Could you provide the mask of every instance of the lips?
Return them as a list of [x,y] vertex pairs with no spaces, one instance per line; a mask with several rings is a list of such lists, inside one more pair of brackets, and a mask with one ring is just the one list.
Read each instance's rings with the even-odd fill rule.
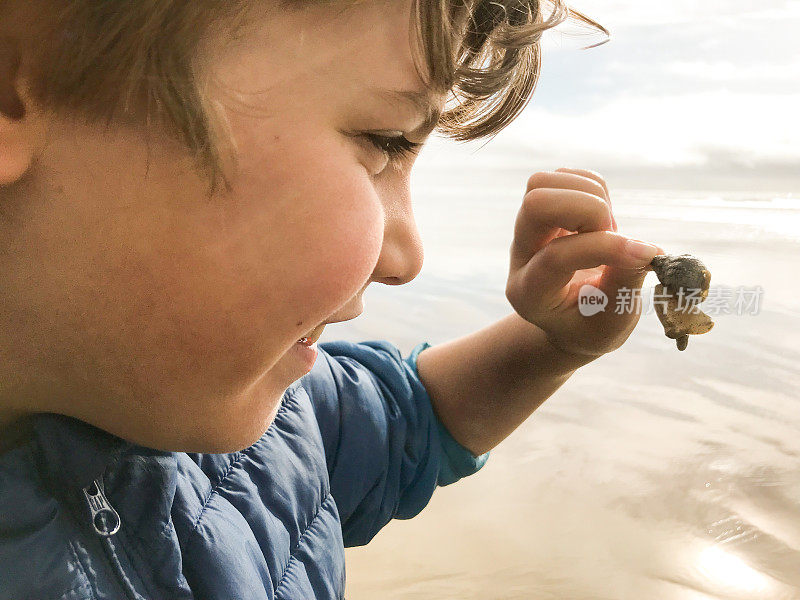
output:
[[326,324],[337,323],[354,319],[360,315],[363,311],[360,311],[350,316],[344,318],[331,321],[326,321],[307,333],[297,341],[304,345],[310,345],[316,342],[320,338]]
[[306,345],[310,345],[317,342],[319,338],[320,338],[326,324],[322,324],[309,332],[302,338],[297,342]]

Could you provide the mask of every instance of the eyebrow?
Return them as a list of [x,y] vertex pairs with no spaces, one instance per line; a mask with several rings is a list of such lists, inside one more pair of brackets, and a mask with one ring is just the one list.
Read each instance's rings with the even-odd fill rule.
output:
[[433,130],[441,117],[442,110],[429,91],[407,90],[396,90],[381,88],[371,88],[370,90],[374,95],[388,103],[393,105],[404,104],[413,106],[416,111],[424,116],[424,122],[418,127],[418,131],[428,133]]

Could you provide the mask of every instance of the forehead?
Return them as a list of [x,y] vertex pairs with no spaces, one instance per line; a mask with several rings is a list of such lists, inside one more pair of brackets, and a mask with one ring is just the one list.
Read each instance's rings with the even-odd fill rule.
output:
[[357,90],[362,93],[367,89],[374,90],[384,99],[399,102],[422,103],[426,97],[405,92],[427,92],[426,85],[416,71],[412,47],[412,36],[415,31],[412,10],[412,0],[363,0],[319,3],[303,3],[296,8],[276,10],[251,21],[235,48],[248,54],[259,55],[262,62],[272,72],[262,72],[262,82],[266,84],[271,80],[278,84],[279,80],[306,81],[308,85],[334,83],[340,91]]

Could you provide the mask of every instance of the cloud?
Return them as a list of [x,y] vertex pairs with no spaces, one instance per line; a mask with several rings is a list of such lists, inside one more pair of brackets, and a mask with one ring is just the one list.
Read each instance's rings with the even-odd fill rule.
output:
[[800,93],[780,96],[760,93],[734,94],[722,90],[657,97],[647,96],[620,96],[576,116],[558,113],[542,107],[531,106],[492,142],[496,148],[510,146],[543,155],[560,156],[574,155],[608,157],[644,164],[671,166],[701,163],[701,156],[696,150],[703,145],[727,148],[731,153],[744,152],[765,158],[778,157],[800,161],[800,120],[793,117],[800,103]]
[[[732,84],[743,83],[750,86],[770,84],[800,89],[800,56],[796,59],[773,64],[755,63],[749,64],[727,60],[681,60],[664,63],[658,70],[666,77],[678,78],[687,83],[694,81],[703,83],[705,87],[719,87],[719,84]],[[607,66],[609,72],[629,74],[640,65],[633,63],[626,63],[615,61]]]
[[729,189],[775,187],[771,189],[800,190],[800,120],[792,117],[800,103],[800,93],[780,96],[768,94],[734,94],[718,89],[714,91],[660,97],[642,96],[619,97],[579,115],[562,114],[535,106],[528,109],[510,126],[493,139],[459,145],[452,141],[436,139],[424,159],[428,167],[456,168],[460,165],[473,165],[479,169],[541,170],[567,166],[588,168],[612,174],[627,186],[638,187],[645,184],[670,187],[713,186]]
[[667,2],[651,0],[581,0],[578,10],[613,30],[621,28],[672,25],[701,21],[712,24],[732,18],[739,19],[763,19],[768,20],[794,18],[800,18],[800,3],[796,0],[763,0],[756,5],[750,0],[679,0]]
[[674,164],[659,163],[621,157],[613,153],[579,152],[558,154],[542,150],[522,150],[518,147],[488,145],[482,149],[454,145],[454,142],[444,141],[437,150],[426,149],[415,168],[415,183],[447,193],[452,186],[483,190],[488,194],[492,191],[517,192],[523,190],[528,176],[537,171],[555,170],[560,167],[584,168],[600,172],[614,188],[726,191],[748,191],[779,194],[789,193],[797,194],[800,189],[800,162],[784,157],[765,157],[746,151],[732,151],[726,148],[711,146],[694,146],[691,150],[696,159],[694,163]]

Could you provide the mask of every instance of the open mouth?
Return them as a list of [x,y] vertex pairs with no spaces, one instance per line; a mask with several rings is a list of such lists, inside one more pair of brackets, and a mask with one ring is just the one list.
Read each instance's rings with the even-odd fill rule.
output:
[[362,311],[360,309],[356,314],[340,319],[333,321],[327,321],[319,325],[297,341],[297,343],[307,346],[310,346],[317,342],[319,338],[320,338],[325,326],[330,323],[338,323],[354,319],[360,315]]
[[322,324],[308,333],[305,337],[300,338],[297,342],[305,346],[310,346],[318,341],[326,325]]

